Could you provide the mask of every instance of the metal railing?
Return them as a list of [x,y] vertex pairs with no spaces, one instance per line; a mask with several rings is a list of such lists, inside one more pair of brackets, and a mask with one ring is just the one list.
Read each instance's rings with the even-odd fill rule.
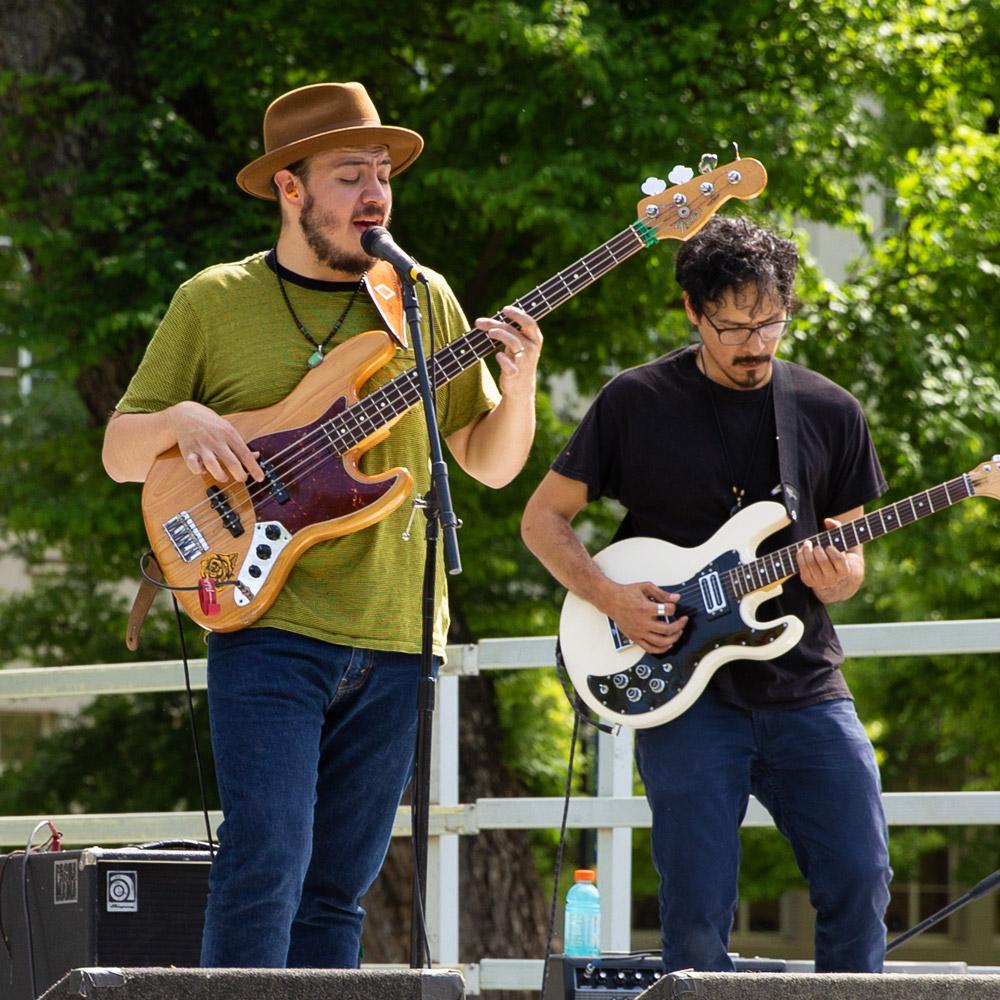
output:
[[[427,903],[428,934],[435,962],[462,970],[470,994],[497,989],[539,989],[542,960],[503,960],[483,958],[475,964],[459,964],[459,872],[458,837],[490,829],[556,829],[562,820],[561,798],[482,799],[462,804],[458,797],[459,678],[490,670],[547,668],[553,665],[555,637],[484,640],[474,645],[451,647],[438,684],[433,751]],[[597,830],[597,863],[601,873],[602,951],[629,951],[631,935],[631,831],[651,826],[646,799],[633,795],[633,732],[624,729],[616,736],[598,735],[597,796],[573,798],[569,810],[568,827]],[[0,670],[0,705],[18,699],[173,691],[183,690],[183,668],[180,660],[54,668]],[[1000,619],[840,626],[837,631],[849,658],[1000,653]],[[155,813],[66,815],[50,817],[64,834],[64,845],[107,846],[159,839],[201,839],[205,825],[201,812]],[[890,825],[1000,825],[1000,792],[953,792],[885,793],[886,814]],[[0,817],[0,845],[20,846],[40,816]],[[770,815],[752,799],[744,825],[771,826]],[[193,687],[203,689],[207,681],[205,660],[190,661]],[[409,808],[399,808],[393,836],[404,836],[410,833]],[[214,828],[221,820],[220,813],[209,814]]]

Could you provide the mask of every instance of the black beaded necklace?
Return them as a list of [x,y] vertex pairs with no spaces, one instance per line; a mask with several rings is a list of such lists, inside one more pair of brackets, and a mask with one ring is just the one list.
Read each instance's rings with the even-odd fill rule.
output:
[[715,400],[714,382],[706,373],[704,363],[699,350],[696,360],[701,362],[700,367],[708,383],[707,390],[731,484],[730,489],[736,500],[729,512],[730,516],[734,515],[742,508],[748,482],[760,441],[770,405],[773,378],[769,380],[760,413],[753,444],[745,470],[741,480],[737,481],[729,454],[725,436]]
[[315,349],[314,353],[308,358],[307,364],[310,369],[315,368],[323,361],[325,348],[340,329],[357,298],[364,284],[366,272],[363,272],[346,306],[321,344],[317,342],[304,326],[293,309],[281,276],[281,268],[277,255],[276,245],[273,250],[275,270],[279,288],[290,315],[296,326],[303,336]]

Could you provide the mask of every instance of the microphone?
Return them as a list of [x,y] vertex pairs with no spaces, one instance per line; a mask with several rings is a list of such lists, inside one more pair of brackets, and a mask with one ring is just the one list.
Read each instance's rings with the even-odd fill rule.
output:
[[425,276],[417,262],[400,248],[386,229],[380,226],[373,226],[364,230],[360,239],[362,248],[369,256],[387,261],[399,272],[400,276],[411,281],[426,281]]

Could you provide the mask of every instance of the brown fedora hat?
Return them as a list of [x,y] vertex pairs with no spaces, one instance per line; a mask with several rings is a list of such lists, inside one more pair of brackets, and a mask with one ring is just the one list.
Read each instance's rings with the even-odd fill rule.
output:
[[267,109],[263,124],[264,154],[243,168],[236,177],[237,184],[246,192],[261,199],[276,200],[271,185],[275,173],[300,159],[330,149],[350,146],[387,145],[392,161],[391,177],[398,174],[416,159],[424,145],[422,137],[412,130],[394,126],[383,126],[373,103],[362,83],[345,83],[320,83],[295,89],[274,100]]

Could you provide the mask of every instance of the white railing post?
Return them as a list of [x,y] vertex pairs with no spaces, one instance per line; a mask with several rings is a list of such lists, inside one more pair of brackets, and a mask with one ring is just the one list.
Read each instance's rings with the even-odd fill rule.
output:
[[[445,965],[457,965],[459,950],[459,865],[458,836],[454,834],[430,835],[428,844],[427,887],[427,931],[433,961]],[[432,739],[432,756],[430,800],[432,804],[458,805],[459,743],[459,676],[442,674],[437,681],[435,712]]]
[[[630,826],[599,828],[597,834],[597,851],[598,883],[601,895],[601,951],[631,951],[631,866],[632,834]],[[630,797],[632,793],[634,731],[623,728],[616,737],[601,732],[598,737],[597,797]]]

